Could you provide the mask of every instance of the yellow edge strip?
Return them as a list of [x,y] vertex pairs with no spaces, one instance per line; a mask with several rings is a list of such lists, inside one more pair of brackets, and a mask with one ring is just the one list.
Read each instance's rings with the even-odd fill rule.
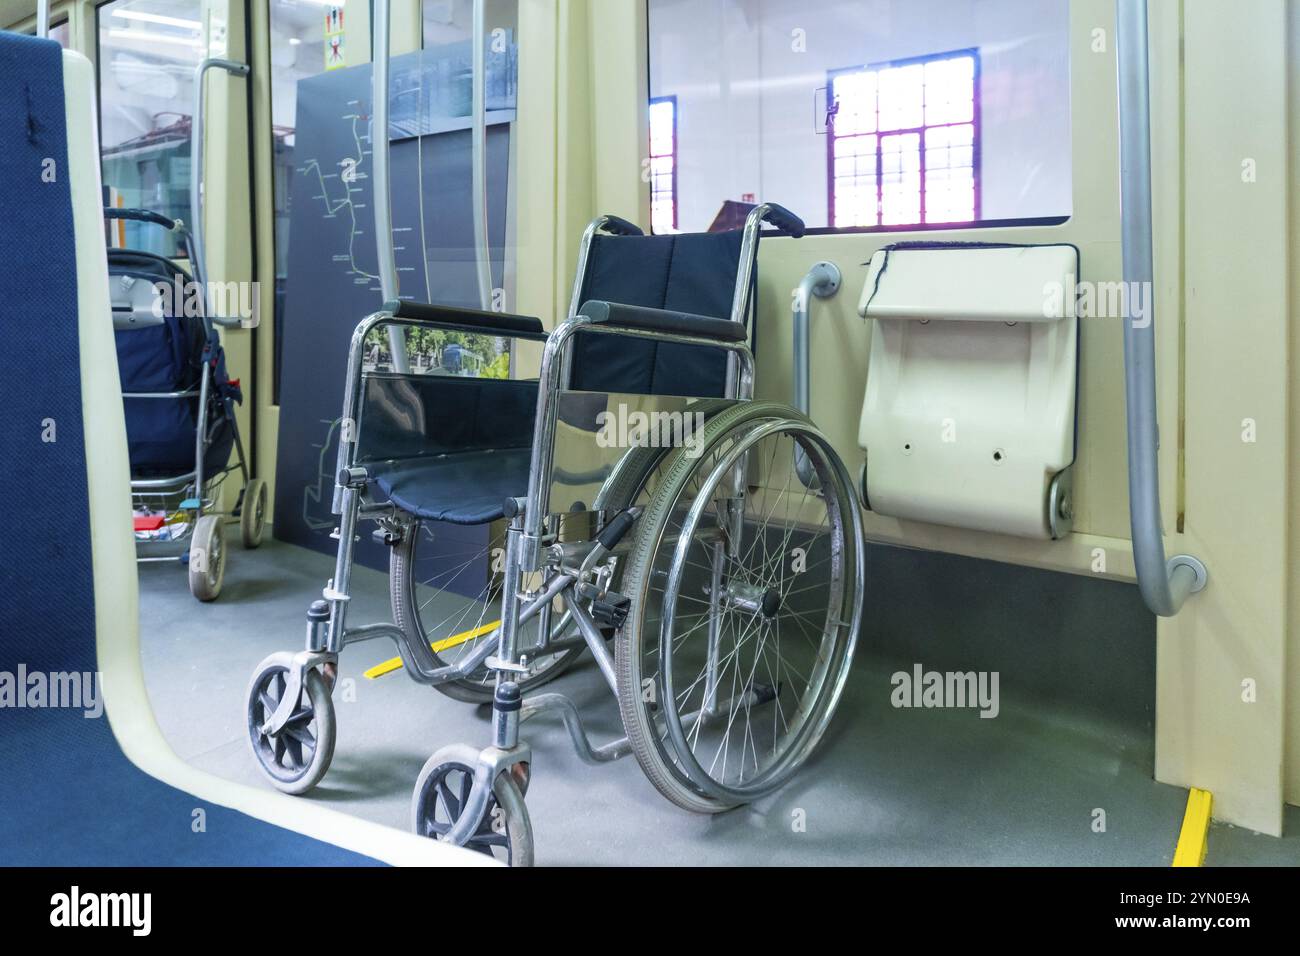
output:
[[1212,804],[1212,795],[1209,791],[1193,788],[1189,792],[1184,819],[1172,863],[1173,867],[1198,867],[1203,865],[1207,850],[1208,831],[1211,818]]
[[[444,651],[491,632],[499,628],[501,622],[498,620],[430,644],[431,648],[435,653]],[[401,669],[403,665],[400,657],[396,657],[372,667],[364,672],[365,677],[372,680]]]

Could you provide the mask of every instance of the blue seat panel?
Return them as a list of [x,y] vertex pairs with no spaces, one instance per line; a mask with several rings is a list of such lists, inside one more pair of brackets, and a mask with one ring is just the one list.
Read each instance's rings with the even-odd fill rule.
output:
[[[121,751],[105,716],[85,717],[83,707],[17,706],[40,702],[34,691],[52,675],[93,674],[97,671],[95,599],[81,393],[77,271],[66,137],[62,52],[55,42],[0,31],[0,202],[12,227],[0,231],[0,260],[15,266],[0,271],[0,299],[6,303],[0,330],[0,376],[5,382],[9,425],[0,430],[0,456],[23,467],[24,483],[58,506],[42,509],[40,533],[16,535],[0,552],[0,849],[0,864],[58,866],[121,865],[342,865],[375,863],[367,858],[204,801],[158,781],[135,767]],[[11,530],[33,527],[31,496],[12,494],[0,498],[0,520]],[[204,810],[204,828],[197,828],[195,810]],[[55,177],[41,177],[52,161]]]

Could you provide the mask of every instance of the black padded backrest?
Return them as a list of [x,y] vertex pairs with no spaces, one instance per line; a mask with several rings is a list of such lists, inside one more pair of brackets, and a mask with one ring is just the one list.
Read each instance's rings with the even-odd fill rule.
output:
[[[588,270],[579,301],[601,300],[637,306],[678,311],[716,318],[729,318],[740,264],[742,230],[724,232],[659,236],[595,236],[591,247]],[[572,388],[585,391],[610,391],[643,394],[721,397],[725,392],[726,356],[724,349],[657,342],[607,334],[581,334],[575,338]]]
[[391,373],[369,373],[363,379],[363,402],[359,433],[358,459],[364,462],[500,448],[527,448],[532,444],[537,391],[537,381],[488,379],[441,375],[403,375]]

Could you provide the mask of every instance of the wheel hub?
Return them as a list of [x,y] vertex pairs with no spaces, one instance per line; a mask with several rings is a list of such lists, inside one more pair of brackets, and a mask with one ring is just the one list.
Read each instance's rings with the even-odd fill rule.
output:
[[752,614],[760,614],[769,621],[776,616],[782,605],[781,595],[776,588],[765,588],[759,585],[740,582],[732,582],[727,587],[724,597],[725,602],[730,606],[744,610]]

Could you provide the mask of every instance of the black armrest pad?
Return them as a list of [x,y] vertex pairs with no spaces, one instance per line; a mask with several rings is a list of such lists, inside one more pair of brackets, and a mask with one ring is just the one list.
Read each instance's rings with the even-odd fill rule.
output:
[[390,303],[387,307],[396,318],[434,323],[472,332],[530,338],[545,338],[544,328],[540,319],[512,314],[433,305],[402,300],[394,304]]
[[597,322],[639,330],[704,337],[726,342],[744,342],[747,338],[747,330],[743,324],[729,320],[671,311],[594,300],[584,303],[579,313]]

